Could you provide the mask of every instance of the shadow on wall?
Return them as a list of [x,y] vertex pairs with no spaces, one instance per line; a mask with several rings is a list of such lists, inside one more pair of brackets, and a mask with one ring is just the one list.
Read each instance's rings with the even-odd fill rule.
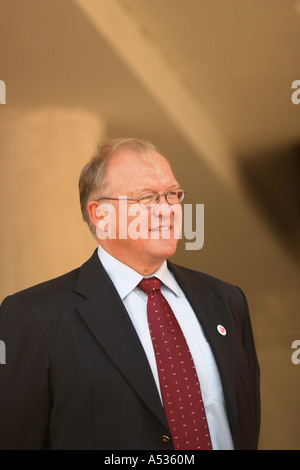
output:
[[246,191],[256,205],[261,215],[271,228],[277,235],[286,249],[300,265],[300,144],[287,146],[286,147],[250,156],[245,156],[239,160],[241,177]]

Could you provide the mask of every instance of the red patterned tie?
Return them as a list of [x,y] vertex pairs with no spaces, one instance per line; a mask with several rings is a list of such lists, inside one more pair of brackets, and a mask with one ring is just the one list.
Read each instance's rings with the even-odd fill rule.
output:
[[211,450],[212,446],[198,379],[193,361],[183,334],[171,308],[161,292],[161,283],[156,277],[145,278],[140,282],[139,286],[148,296],[147,310],[148,322],[156,359],[165,413],[176,450]]

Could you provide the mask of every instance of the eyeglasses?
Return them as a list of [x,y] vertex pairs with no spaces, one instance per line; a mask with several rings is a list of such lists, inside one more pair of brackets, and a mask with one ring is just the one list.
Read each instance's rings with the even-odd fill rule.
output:
[[140,206],[144,208],[148,208],[159,203],[160,198],[164,196],[166,201],[169,205],[173,205],[181,203],[184,198],[185,192],[183,189],[174,189],[170,190],[163,194],[160,194],[155,192],[151,192],[143,193],[137,198],[124,198],[102,197],[97,199],[98,201],[103,200],[119,200],[134,201],[138,202]]

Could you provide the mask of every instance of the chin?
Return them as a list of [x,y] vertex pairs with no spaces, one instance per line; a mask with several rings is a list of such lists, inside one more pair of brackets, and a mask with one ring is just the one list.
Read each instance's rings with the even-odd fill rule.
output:
[[152,249],[152,254],[157,258],[161,258],[163,261],[172,256],[175,254],[177,247],[178,240],[165,240],[159,239],[161,240],[152,240],[151,243],[156,242],[153,251]]

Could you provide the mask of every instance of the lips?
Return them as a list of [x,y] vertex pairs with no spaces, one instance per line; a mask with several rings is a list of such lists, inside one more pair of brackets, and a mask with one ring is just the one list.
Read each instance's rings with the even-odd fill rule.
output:
[[155,228],[151,228],[150,230],[151,232],[155,232],[166,231],[171,230],[171,226],[160,226],[162,227]]

